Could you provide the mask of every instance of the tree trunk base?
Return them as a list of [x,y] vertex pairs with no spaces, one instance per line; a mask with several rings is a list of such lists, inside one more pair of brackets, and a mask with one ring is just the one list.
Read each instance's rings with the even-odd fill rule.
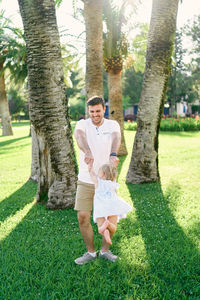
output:
[[138,173],[134,171],[131,171],[130,168],[127,174],[126,181],[126,183],[137,184],[151,183],[156,182],[160,182],[160,177],[155,174],[150,176],[146,176],[143,174],[138,172]]
[[70,186],[71,190],[68,189],[66,180],[61,181],[55,180],[51,186],[48,193],[48,200],[46,204],[46,207],[49,209],[64,209],[74,207],[75,201],[75,194],[76,188],[75,186],[73,187]]

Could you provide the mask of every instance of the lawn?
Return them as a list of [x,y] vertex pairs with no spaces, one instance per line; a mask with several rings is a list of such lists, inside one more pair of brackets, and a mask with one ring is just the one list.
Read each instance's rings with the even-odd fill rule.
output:
[[[26,122],[23,126],[14,125],[14,137],[0,137],[0,300],[8,300],[35,299],[39,300],[54,299],[103,299],[200,299],[200,245],[199,241],[200,225],[199,217],[200,147],[200,132],[162,132],[159,139],[160,143],[159,160],[161,179],[161,183],[137,185],[125,185],[125,178],[129,164],[135,131],[125,131],[127,145],[129,152],[128,156],[120,158],[119,175],[120,188],[119,193],[124,199],[133,205],[134,209],[127,217],[119,223],[117,232],[114,238],[111,250],[121,258],[115,263],[98,259],[88,265],[80,266],[74,264],[74,259],[86,251],[80,234],[74,209],[50,211],[40,204],[35,204],[36,184],[29,180],[31,161],[31,139],[29,135],[29,127]],[[101,239],[97,232],[97,226],[93,224],[96,248],[100,249]]]

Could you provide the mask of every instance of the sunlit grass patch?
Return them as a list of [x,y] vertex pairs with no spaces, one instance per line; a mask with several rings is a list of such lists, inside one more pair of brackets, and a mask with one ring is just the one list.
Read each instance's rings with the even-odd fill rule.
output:
[[[125,131],[127,146],[129,154],[125,157],[120,157],[119,176],[119,195],[133,205],[133,210],[125,219],[121,220],[114,238],[111,250],[121,258],[115,263],[98,259],[88,265],[78,266],[74,264],[74,259],[86,251],[79,229],[76,213],[73,209],[50,211],[40,204],[33,205],[37,187],[36,183],[29,181],[31,162],[31,139],[29,135],[29,126],[27,125],[18,129],[14,127],[14,137],[0,137],[0,165],[0,216],[2,240],[0,246],[0,299],[89,299],[160,299],[198,299],[200,294],[199,277],[200,272],[199,217],[199,190],[200,174],[199,170],[200,160],[199,154],[200,142],[200,133],[161,133],[159,139],[159,160],[161,183],[157,183],[138,185],[126,185],[125,179],[130,161],[135,131]],[[101,238],[97,231],[97,225],[92,223],[96,250],[101,248]]]

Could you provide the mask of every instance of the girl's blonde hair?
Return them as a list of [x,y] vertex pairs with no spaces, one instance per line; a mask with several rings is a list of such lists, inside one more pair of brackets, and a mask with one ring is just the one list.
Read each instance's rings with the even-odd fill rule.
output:
[[109,163],[102,165],[100,168],[100,170],[104,173],[106,181],[107,180],[109,180],[114,181],[117,177],[117,168],[114,164],[110,163]]

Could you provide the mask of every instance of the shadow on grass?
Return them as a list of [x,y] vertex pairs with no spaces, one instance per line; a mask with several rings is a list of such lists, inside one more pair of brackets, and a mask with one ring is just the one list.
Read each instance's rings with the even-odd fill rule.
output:
[[[170,201],[173,203],[179,200],[180,187],[172,183],[166,192],[166,196],[164,196],[161,186],[158,182],[153,184],[135,185],[128,184],[128,186],[134,206],[136,209],[136,215],[140,225],[141,233],[144,243],[150,269],[148,276],[148,280],[150,280],[152,287],[156,287],[158,295],[156,295],[162,299],[197,299],[200,293],[200,288],[198,282],[200,259],[200,255],[197,248],[188,236],[184,232],[176,220],[171,210],[173,207],[169,207]],[[130,228],[126,226],[122,229],[126,231],[127,235],[130,235]]]
[[195,134],[197,134],[200,132],[198,131],[160,131],[159,134],[160,135],[172,136],[177,137],[177,136],[180,137],[184,136],[185,137],[189,137],[194,138]]
[[8,217],[15,214],[15,213],[21,209],[27,204],[33,201],[34,197],[35,197],[37,188],[37,184],[33,181],[29,180],[19,189],[11,195],[0,202],[0,222],[2,222]]
[[0,147],[8,146],[9,145],[21,140],[23,140],[27,138],[31,138],[28,136],[24,136],[22,137],[10,139],[6,141],[0,142]]
[[119,178],[121,171],[123,165],[125,160],[126,160],[127,156],[126,155],[124,156],[120,156],[119,159],[119,163],[117,168],[118,172],[118,178]]
[[[135,206],[137,219],[133,216],[123,220],[113,242],[112,252],[119,254],[123,252],[122,259],[114,263],[100,259],[95,260],[84,266],[75,265],[74,259],[86,251],[79,229],[76,213],[73,209],[52,211],[39,204],[33,206],[27,214],[9,235],[3,241],[0,248],[0,299],[70,299],[104,299],[147,299],[166,299],[198,299],[197,280],[199,254],[193,243],[184,233],[178,224],[169,208],[170,197],[179,197],[180,187],[172,185],[164,197],[160,184],[150,184],[137,186],[128,185]],[[132,239],[136,237],[135,241],[143,239],[145,246],[145,253],[138,253],[136,258],[135,251],[136,245],[132,243]],[[99,249],[101,242],[101,238],[97,231],[97,226],[93,224],[95,236],[95,244]]]
[[30,126],[30,121],[23,121],[19,122],[15,121],[17,122],[12,122],[12,126],[15,127],[19,127]]

